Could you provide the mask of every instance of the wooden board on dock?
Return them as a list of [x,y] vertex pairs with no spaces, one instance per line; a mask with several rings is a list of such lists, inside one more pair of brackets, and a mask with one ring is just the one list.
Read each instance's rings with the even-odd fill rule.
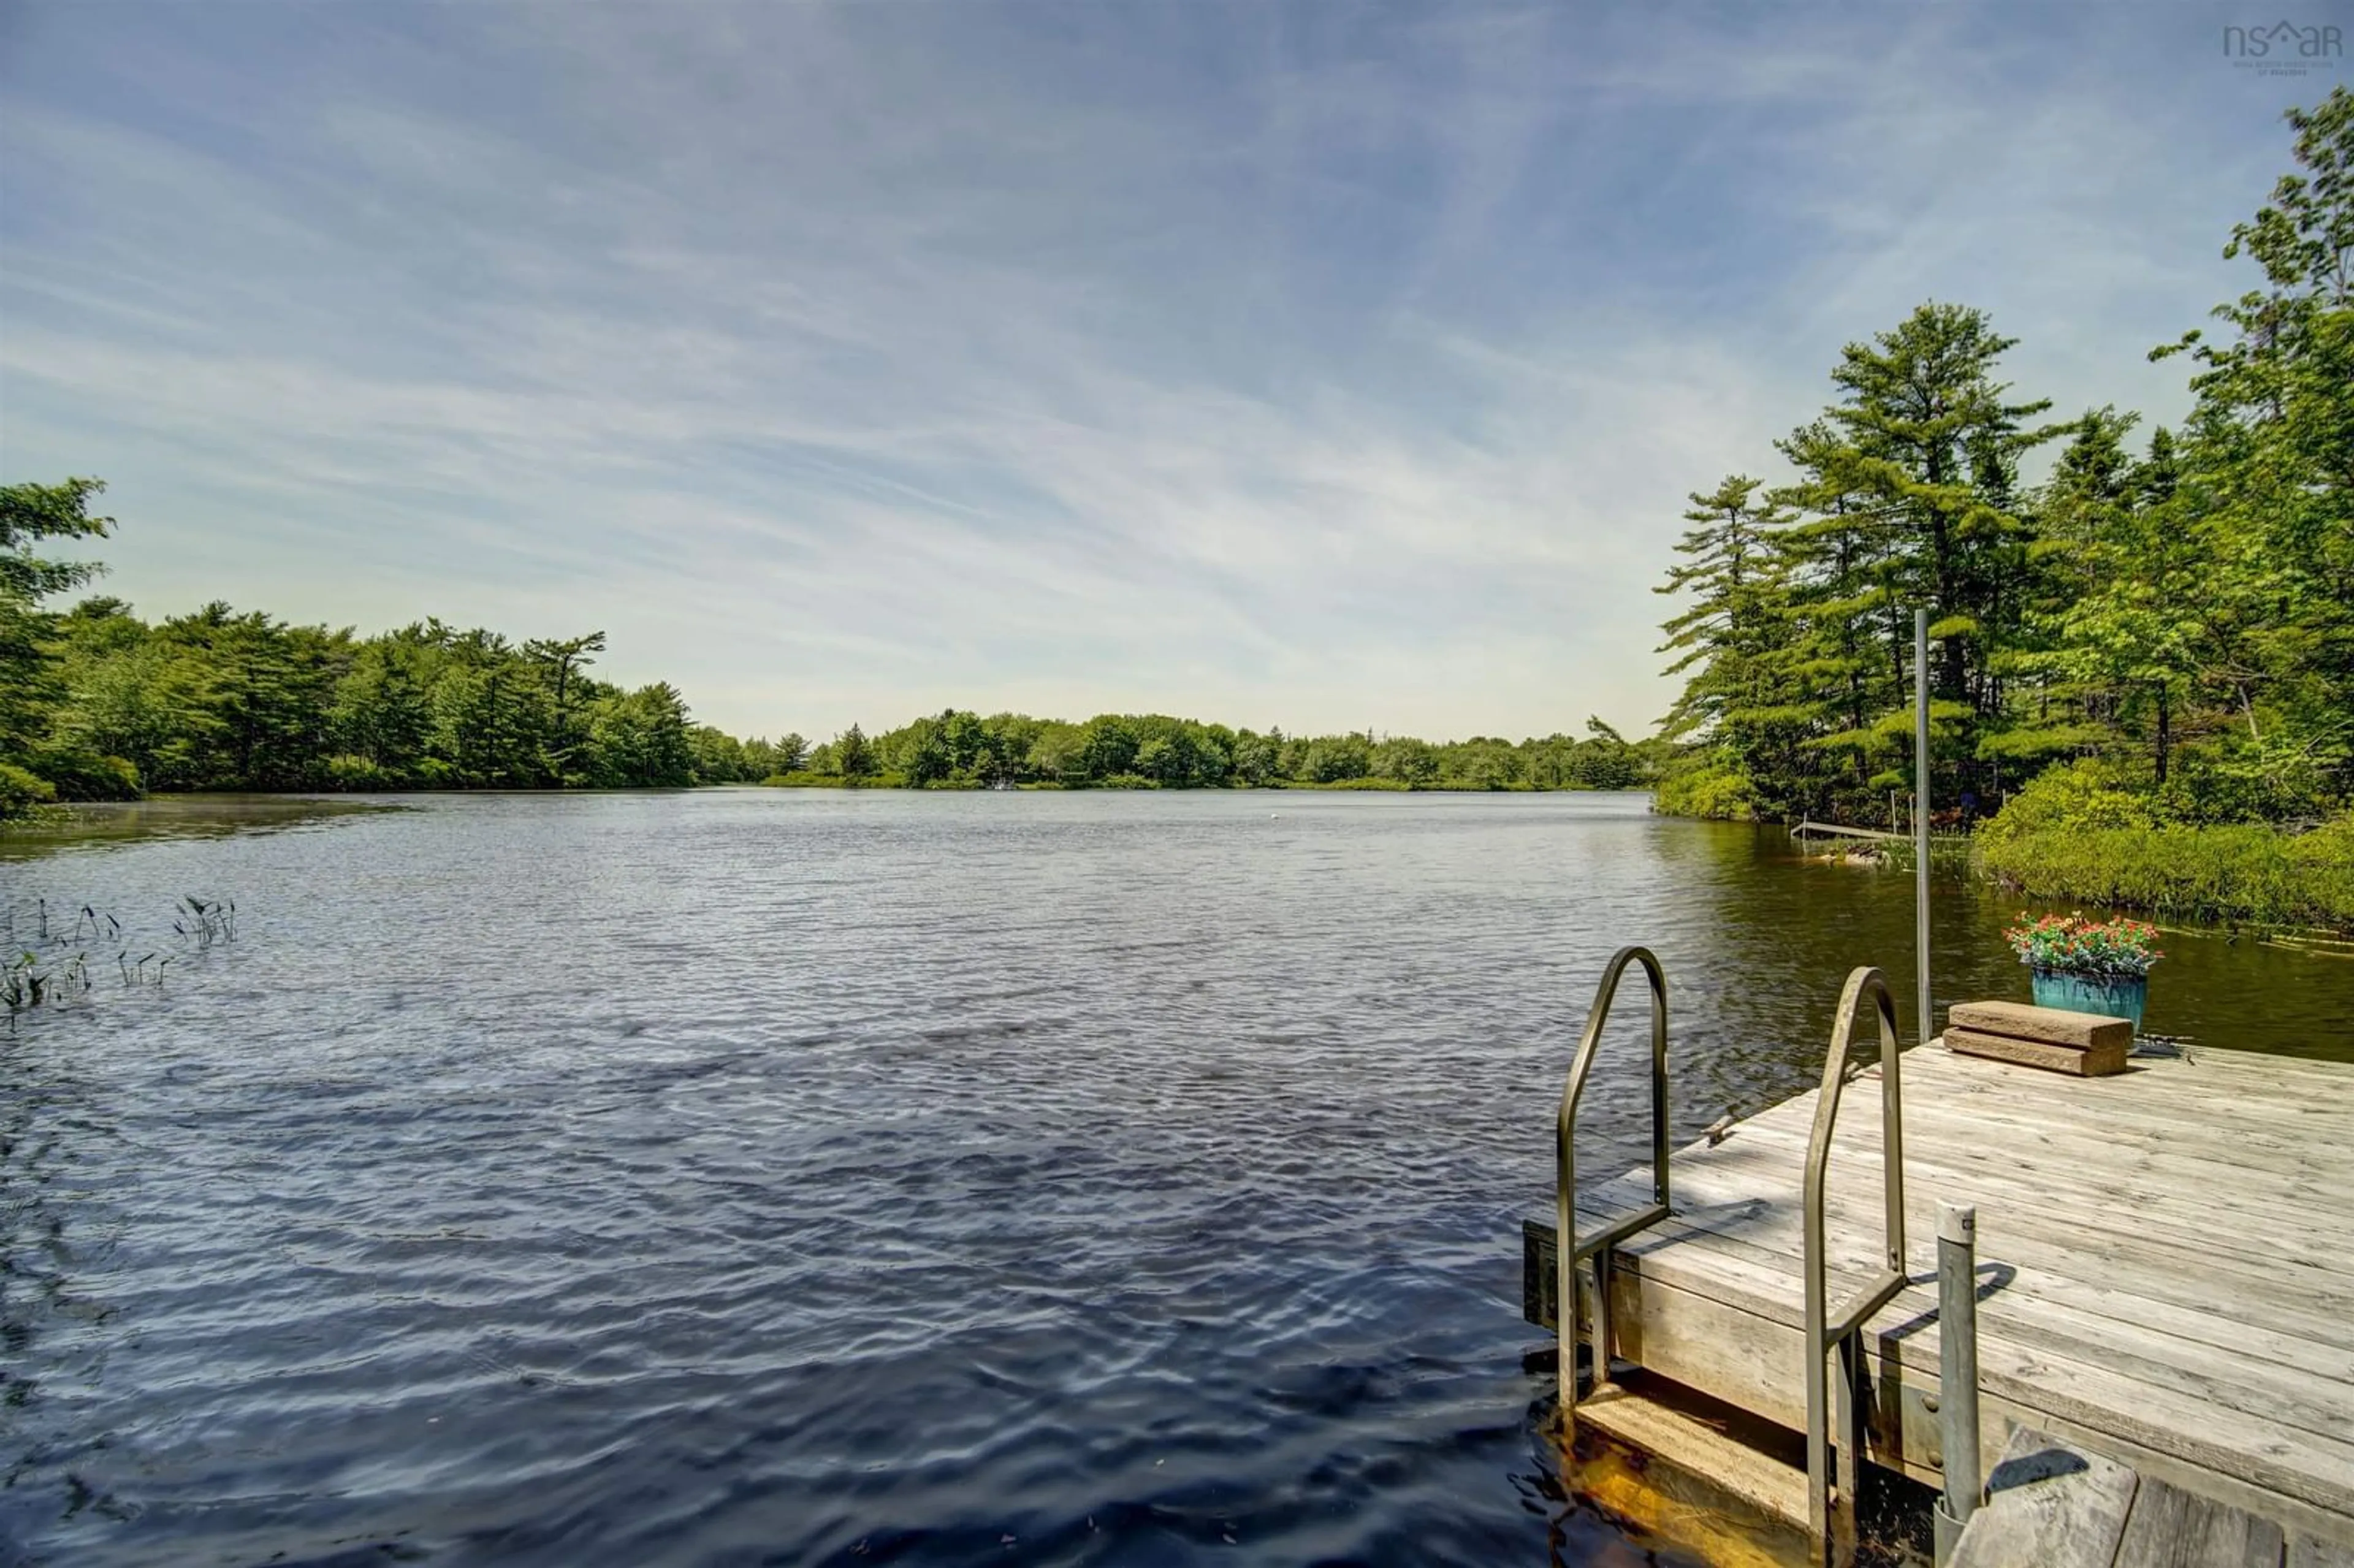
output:
[[2083,1050],[2114,1045],[2122,1050],[2130,1049],[2134,1035],[2133,1022],[2126,1018],[2002,1001],[1956,1002],[1947,1012],[1951,1029],[2030,1040]]
[[2116,1020],[2126,1038],[2087,1047],[1981,1032],[1972,1029],[1950,1026],[1944,1038],[1948,1050],[2075,1075],[2094,1076],[2122,1073],[2127,1065],[2131,1028],[2129,1021]]
[[[2063,1077],[1928,1045],[1903,1057],[1909,1287],[1867,1325],[1872,1457],[1926,1481],[1937,1478],[1934,1398],[1938,1367],[1934,1214],[1940,1200],[1978,1206],[1980,1355],[1989,1471],[2012,1424],[2098,1448],[2140,1474],[2278,1522],[2314,1552],[2354,1549],[2354,1066],[2200,1047],[2190,1059],[2137,1059],[2114,1077]],[[1816,1096],[1810,1092],[1735,1125],[1719,1146],[1689,1146],[1673,1158],[1674,1218],[1620,1249],[1616,1291],[1619,1356],[1785,1426],[1804,1428],[1800,1182]],[[1828,1228],[1833,1299],[1860,1287],[1882,1263],[1879,1095],[1859,1083],[1843,1102],[1829,1166]],[[1649,1202],[1648,1175],[1629,1175],[1581,1195],[1581,1224],[1597,1225]]]

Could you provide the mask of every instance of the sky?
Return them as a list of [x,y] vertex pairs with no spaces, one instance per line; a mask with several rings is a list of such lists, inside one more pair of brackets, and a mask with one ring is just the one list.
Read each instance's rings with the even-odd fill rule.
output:
[[2006,366],[2019,393],[2180,416],[2184,362],[2146,360],[2253,280],[2220,250],[2291,163],[2281,112],[2346,79],[2343,56],[2286,77],[2227,58],[2222,29],[2273,16],[2192,5],[1379,5],[1347,0],[868,0],[856,4],[0,3],[0,479],[105,478],[106,585],[153,618],[221,599],[296,620],[377,630],[432,616],[525,637],[607,631],[606,679],[676,683],[701,718],[746,736],[889,726],[949,705],[1064,716],[1150,710],[1294,732],[1546,735],[1600,717],[1642,733],[1672,695],[1655,647],[1683,498],[1731,471],[1776,475],[1773,441],[1821,408],[1839,351],[1933,298],[1983,306],[2018,344]]

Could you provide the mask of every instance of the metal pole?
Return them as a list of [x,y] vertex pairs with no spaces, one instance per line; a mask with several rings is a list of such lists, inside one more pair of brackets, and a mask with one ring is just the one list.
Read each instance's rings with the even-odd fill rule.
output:
[[1944,1568],[1982,1496],[1975,1274],[1975,1207],[1940,1202],[1938,1212],[1940,1368],[1939,1408],[1943,1489],[1935,1512],[1935,1562]]
[[1915,790],[1917,1033],[1919,1041],[1925,1043],[1934,1033],[1930,969],[1929,780],[1930,777],[1927,609],[1916,608],[1914,618],[1915,733]]

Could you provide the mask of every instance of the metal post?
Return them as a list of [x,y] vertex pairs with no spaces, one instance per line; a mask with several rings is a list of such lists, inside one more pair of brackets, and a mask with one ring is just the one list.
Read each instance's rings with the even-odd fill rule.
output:
[[1982,1496],[1975,1272],[1975,1207],[1940,1202],[1938,1212],[1940,1380],[1938,1410],[1944,1488],[1935,1510],[1935,1562],[1944,1568]]
[[1916,946],[1917,1039],[1925,1043],[1935,1033],[1930,972],[1930,908],[1929,790],[1930,770],[1927,609],[1916,608],[1914,619],[1915,748]]

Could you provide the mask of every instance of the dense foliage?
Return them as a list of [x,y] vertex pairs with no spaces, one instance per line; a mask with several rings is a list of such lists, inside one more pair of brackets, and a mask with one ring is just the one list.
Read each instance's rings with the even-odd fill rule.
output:
[[627,691],[588,674],[603,634],[514,643],[493,631],[453,630],[435,620],[370,638],[213,605],[151,625],[116,599],[92,597],[63,613],[45,609],[42,599],[90,580],[95,565],[42,558],[43,541],[104,535],[112,521],[89,514],[99,482],[77,478],[59,485],[0,486],[0,813],[47,800],[127,797],[140,790],[648,787],[760,779],[800,761],[800,740],[743,742],[692,721],[679,692],[663,682]]
[[2151,790],[2120,787],[2112,770],[2094,759],[2049,769],[2023,789],[1978,833],[1977,858],[1984,873],[2031,897],[2059,902],[2128,906],[2188,918],[2243,920],[2270,925],[2354,931],[2354,816],[2343,815],[2309,831],[2288,831],[2260,821],[2203,822],[2186,819],[2172,809],[2172,798]]
[[1585,738],[1556,735],[1513,743],[1488,736],[1445,744],[1356,733],[1301,738],[1155,715],[1101,715],[1079,724],[1003,713],[989,716],[952,709],[871,738],[857,726],[811,752],[803,769],[773,781],[787,783],[866,783],[932,788],[1032,786],[1161,788],[1281,787],[1505,789],[1630,789],[1648,785],[1657,747],[1630,742],[1598,718],[1589,719]]
[[103,536],[113,520],[90,513],[90,502],[104,487],[96,481],[74,479],[58,486],[21,485],[0,487],[0,819],[58,796],[52,775],[60,760],[48,757],[50,722],[62,694],[48,645],[51,620],[41,609],[43,600],[88,582],[100,569],[92,563],[47,559],[50,541]]
[[[1666,727],[1685,744],[1659,789],[1660,809],[1716,816],[1884,820],[1891,790],[1909,790],[1911,613],[1930,607],[1935,800],[1996,805],[2055,763],[2087,762],[2103,789],[2140,801],[2147,826],[2316,821],[2341,810],[2354,788],[2354,94],[2340,87],[2317,110],[2290,113],[2298,165],[2224,251],[2259,266],[2262,285],[2215,312],[2225,330],[2213,342],[2196,332],[2152,356],[2187,355],[2196,407],[2182,427],[2133,441],[2137,417],[2105,408],[2054,423],[2046,400],[2015,395],[2000,376],[2006,339],[1981,311],[1936,302],[1841,355],[1829,406],[1777,445],[1793,476],[1774,487],[1740,474],[1693,496],[1679,563],[1661,589],[1689,600],[1665,628],[1685,684]],[[2024,482],[2021,465],[2041,449],[2052,460],[2039,482]]]

